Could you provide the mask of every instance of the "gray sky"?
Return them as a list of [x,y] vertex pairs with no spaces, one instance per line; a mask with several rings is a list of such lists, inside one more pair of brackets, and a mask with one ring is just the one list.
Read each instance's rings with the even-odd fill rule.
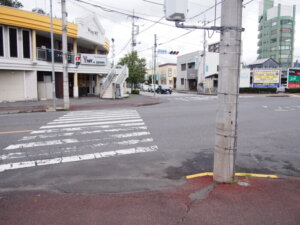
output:
[[[143,0],[85,0],[84,1],[120,11],[129,14],[134,10],[136,15],[149,20],[155,21],[159,21],[167,25],[158,24],[140,19],[135,20],[135,24],[139,26],[140,33],[137,37],[137,42],[140,42],[135,49],[139,52],[139,55],[147,59],[148,64],[151,64],[152,58],[152,52],[150,48],[154,46],[154,34],[157,34],[158,42],[158,49],[175,50],[180,51],[179,55],[203,49],[203,30],[194,30],[185,36],[184,34],[190,31],[184,29],[176,28],[173,22],[169,22],[164,19],[160,19],[164,16],[163,10],[163,6],[156,4],[152,4]],[[129,16],[103,11],[102,9],[86,5],[75,0],[66,0],[67,4],[68,19],[71,23],[77,17],[85,17],[92,13],[96,13],[106,32],[106,36],[110,39],[115,38],[115,52],[118,59],[131,50],[131,46],[129,42],[131,39],[131,26],[132,20]],[[243,26],[246,30],[242,33],[243,49],[242,61],[248,64],[256,60],[258,28],[258,6],[259,0],[255,0],[245,6],[243,10]],[[289,5],[295,4],[297,8],[296,11],[296,30],[294,60],[298,59],[300,62],[300,31],[300,13],[300,0],[275,0],[275,5],[278,3]],[[189,8],[188,19],[203,12],[215,4],[215,0],[189,0]],[[24,10],[30,10],[36,7],[42,8],[49,13],[49,0],[18,0],[24,4]],[[191,20],[187,20],[185,24],[200,24],[204,21],[213,21],[215,18],[215,8],[213,7],[201,15]],[[176,63],[176,56],[168,55],[158,55],[158,64],[170,62]],[[61,14],[60,4],[60,0],[53,0],[54,14],[59,18]],[[208,39],[208,44],[219,41],[219,33],[214,33],[210,32],[211,38]],[[216,18],[220,17],[220,12],[221,6],[218,5],[216,11]],[[150,0],[150,1],[163,4],[164,0]],[[220,19],[216,19],[216,25],[220,25]],[[173,41],[171,40],[182,35],[184,35],[180,38]],[[251,0],[244,0],[244,4],[250,1]],[[214,26],[214,23],[209,24]]]

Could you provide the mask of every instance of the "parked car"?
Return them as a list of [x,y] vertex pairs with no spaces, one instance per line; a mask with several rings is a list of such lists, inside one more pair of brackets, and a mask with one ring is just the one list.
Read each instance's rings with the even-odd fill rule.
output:
[[[154,84],[150,84],[148,90],[150,92],[154,92]],[[158,86],[159,85],[155,84],[155,90],[157,90]]]
[[141,90],[144,91],[148,91],[149,87],[149,85],[145,84],[141,84]]
[[169,94],[167,93],[172,94],[172,89],[166,85],[159,85],[157,89],[156,90],[157,93],[164,94]]

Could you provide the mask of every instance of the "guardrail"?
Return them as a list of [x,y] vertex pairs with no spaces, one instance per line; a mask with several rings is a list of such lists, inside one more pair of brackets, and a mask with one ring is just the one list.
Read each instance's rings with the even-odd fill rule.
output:
[[118,76],[116,82],[116,84],[121,84],[126,79],[128,67],[125,65],[122,67],[122,70],[120,74]]

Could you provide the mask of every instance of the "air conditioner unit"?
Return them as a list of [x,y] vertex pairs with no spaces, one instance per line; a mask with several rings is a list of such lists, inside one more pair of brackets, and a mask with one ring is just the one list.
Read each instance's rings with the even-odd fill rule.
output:
[[183,22],[186,20],[188,9],[188,4],[187,0],[165,0],[164,8],[166,21],[167,20],[172,21],[176,21]]

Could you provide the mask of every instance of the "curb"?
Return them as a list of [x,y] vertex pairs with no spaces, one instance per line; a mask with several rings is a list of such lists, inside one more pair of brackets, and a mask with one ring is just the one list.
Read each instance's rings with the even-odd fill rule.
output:
[[[284,177],[279,177],[278,175],[274,174],[264,174],[248,173],[235,173],[235,176],[240,177],[247,177],[264,178],[270,178],[275,179],[282,178]],[[191,179],[199,177],[209,176],[213,176],[213,172],[203,172],[205,173],[200,173],[186,176],[186,179]],[[286,178],[288,178],[287,176]]]

